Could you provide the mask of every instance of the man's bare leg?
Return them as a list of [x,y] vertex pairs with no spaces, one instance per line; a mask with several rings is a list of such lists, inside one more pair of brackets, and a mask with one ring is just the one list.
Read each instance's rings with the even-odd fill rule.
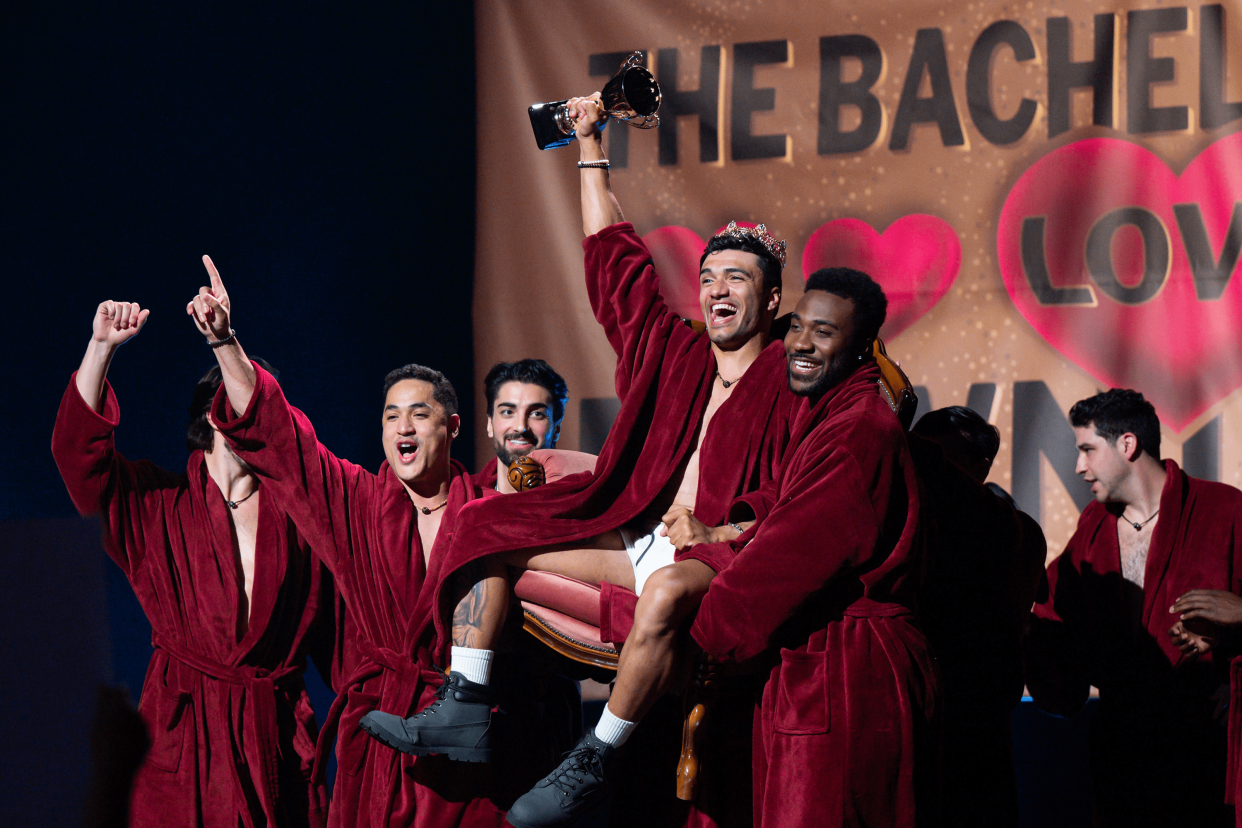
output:
[[607,707],[617,718],[631,722],[638,722],[673,684],[679,654],[678,639],[685,621],[698,608],[716,572],[701,561],[689,559],[659,569],[647,579],[636,609],[634,624],[622,650],[616,679]]

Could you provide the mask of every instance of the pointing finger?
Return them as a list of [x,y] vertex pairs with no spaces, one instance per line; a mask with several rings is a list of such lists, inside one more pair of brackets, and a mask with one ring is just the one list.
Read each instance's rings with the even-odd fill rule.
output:
[[209,274],[213,291],[218,296],[224,292],[224,287],[218,270],[211,259],[208,255],[203,255],[203,262]]

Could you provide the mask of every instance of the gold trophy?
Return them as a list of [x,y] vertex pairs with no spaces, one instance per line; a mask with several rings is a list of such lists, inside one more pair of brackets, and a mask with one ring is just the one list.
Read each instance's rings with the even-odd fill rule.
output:
[[[659,125],[658,109],[661,101],[660,87],[652,74],[641,65],[642,53],[636,50],[622,64],[616,75],[603,88],[600,103],[605,119],[614,118],[640,129],[650,129]],[[536,104],[529,107],[528,112],[539,150],[568,145],[575,137],[575,123],[566,105],[567,100]],[[606,120],[599,125],[603,130]]]

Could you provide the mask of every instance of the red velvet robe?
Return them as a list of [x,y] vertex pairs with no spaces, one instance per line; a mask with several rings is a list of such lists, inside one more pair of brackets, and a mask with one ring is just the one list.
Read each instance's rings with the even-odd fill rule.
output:
[[101,415],[85,403],[72,379],[62,399],[52,439],[53,454],[77,510],[101,518],[106,553],[123,569],[152,627],[154,650],[138,706],[151,738],[151,747],[135,779],[131,801],[131,826],[229,827],[323,825],[327,809],[327,787],[311,777],[318,727],[301,677],[318,608],[332,600],[321,565],[312,558],[307,542],[264,487],[259,494],[255,564],[248,630],[238,641],[239,590],[229,510],[219,489],[209,477],[202,452],[191,454],[184,474],[171,473],[145,461],[131,462],[115,450],[114,431],[119,422],[119,406],[108,384]]
[[[1238,657],[1238,644],[1227,637],[1215,651],[1194,661],[1185,659],[1166,634],[1178,619],[1168,611],[1176,599],[1192,589],[1216,589],[1242,594],[1242,492],[1227,485],[1187,477],[1174,461],[1165,460],[1167,475],[1151,540],[1142,588],[1122,579],[1115,509],[1096,502],[1088,504],[1064,553],[1047,568],[1048,596],[1035,607],[1028,645],[1028,684],[1037,704],[1065,716],[1082,707],[1092,684],[1100,690],[1100,704],[1091,725],[1091,762],[1097,811],[1107,825],[1211,826],[1231,823],[1230,813],[1219,804],[1225,799],[1226,729],[1213,718],[1229,679],[1229,659]],[[1229,710],[1233,745],[1239,744],[1237,695]]]
[[[617,356],[615,387],[622,404],[592,474],[572,475],[514,498],[489,498],[468,507],[450,554],[452,570],[485,555],[589,538],[626,524],[647,510],[695,447],[695,442],[716,374],[716,362],[706,334],[696,332],[664,304],[649,252],[630,224],[620,222],[584,240],[587,286],[592,308]],[[772,341],[743,375],[736,390],[716,413],[702,442],[695,515],[709,527],[724,524],[737,497],[773,479],[788,438],[788,416],[794,398],[787,389],[783,345]],[[749,824],[748,767],[745,761],[747,734],[728,740],[725,727],[715,732],[730,747],[713,754],[713,781],[703,784],[697,806],[688,816],[674,796],[681,712],[677,708],[664,723],[652,715],[631,739],[625,755],[634,757],[635,773],[650,773],[640,782],[622,783],[612,802],[613,823],[732,825]],[[601,600],[601,633],[606,641],[623,641],[633,620],[634,593],[604,584]],[[655,757],[643,744],[648,737],[661,744]],[[696,547],[677,557],[697,557]]]
[[[273,491],[331,570],[348,607],[353,638],[344,645],[354,669],[337,687],[339,694],[325,725],[316,762],[322,774],[333,735],[337,735],[338,770],[329,821],[333,826],[500,826],[508,803],[554,764],[549,755],[529,760],[537,736],[516,741],[525,752],[517,759],[503,753],[489,765],[451,762],[444,756],[413,757],[390,749],[366,735],[358,726],[359,719],[373,708],[407,717],[431,702],[442,680],[434,666],[447,665],[451,639],[427,634],[438,588],[445,575],[445,552],[460,526],[461,507],[483,495],[460,464],[453,462],[449,495],[435,545],[425,563],[413,504],[386,462],[377,475],[339,458],[320,445],[306,416],[286,402],[275,379],[256,366],[258,381],[248,412],[238,418],[221,391],[211,414],[234,449],[261,477],[266,490]],[[497,662],[493,683],[508,686],[507,667]],[[525,698],[508,698],[505,707],[526,712]]]
[[1023,693],[1021,638],[1044,571],[1047,545],[1039,525],[952,464],[938,445],[911,433],[909,441],[922,487],[926,521],[929,527],[929,574],[918,596],[919,620],[935,653],[941,673],[944,722],[942,750],[942,807],[957,828],[1018,828],[1018,796],[1012,744],[1011,716]]
[[498,459],[494,456],[482,466],[472,477],[473,484],[484,490],[495,489],[498,479]]
[[830,391],[814,405],[801,401],[770,514],[736,541],[707,547],[737,557],[714,579],[690,632],[707,653],[727,663],[766,658],[772,665],[754,725],[754,808],[756,824],[765,828],[805,826],[913,826],[931,821],[934,795],[937,676],[930,650],[910,611],[921,574],[922,534],[918,482],[904,435],[896,416],[876,392],[877,366],[869,363]]

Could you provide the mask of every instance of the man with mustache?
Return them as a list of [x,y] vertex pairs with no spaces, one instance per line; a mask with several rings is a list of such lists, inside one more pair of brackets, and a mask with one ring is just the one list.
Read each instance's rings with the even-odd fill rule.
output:
[[[1078,449],[1077,473],[1090,484],[1095,500],[1082,511],[1076,531],[1063,552],[1047,569],[1048,596],[1035,606],[1027,647],[1027,683],[1036,702],[1049,712],[1070,716],[1085,705],[1091,685],[1099,688],[1099,705],[1091,724],[1090,760],[1097,824],[1104,826],[1232,826],[1233,811],[1226,807],[1226,730],[1223,713],[1238,642],[1205,623],[1203,592],[1242,594],[1242,492],[1225,484],[1191,478],[1173,461],[1160,459],[1161,427],[1153,406],[1136,390],[1114,389],[1077,402],[1068,412]],[[1229,726],[1238,734],[1237,696],[1228,707]]]
[[[328,747],[336,734],[338,769],[329,825],[502,826],[505,806],[525,780],[538,775],[544,751],[536,732],[512,743],[517,752],[497,759],[505,774],[493,773],[487,745],[462,744],[449,755],[414,757],[383,750],[357,728],[361,715],[377,707],[409,713],[456,692],[470,692],[511,708],[516,719],[538,720],[526,697],[507,695],[507,688],[522,685],[497,664],[498,677],[487,686],[444,680],[436,665],[449,664],[456,676],[463,668],[446,639],[437,636],[431,622],[445,570],[445,549],[465,504],[484,496],[464,468],[450,457],[450,447],[460,428],[455,391],[442,373],[414,363],[392,371],[385,377],[381,435],[386,459],[377,475],[335,456],[317,441],[313,427],[302,413],[287,403],[275,378],[248,360],[230,326],[231,305],[218,274],[211,268],[212,286],[202,288],[187,310],[213,342],[224,381],[210,413],[234,452],[264,481],[266,491],[285,508],[332,573],[350,614],[343,647],[350,673],[337,683],[339,694],[322,732],[314,765],[317,779],[325,772]],[[491,658],[468,666],[491,678]]]
[[[762,228],[730,227],[710,240],[701,260],[700,304],[708,330],[699,333],[664,304],[648,250],[623,215],[611,191],[599,133],[600,113],[594,96],[570,101],[578,122],[587,286],[592,308],[617,355],[616,388],[622,405],[592,475],[575,475],[512,498],[491,498],[464,512],[453,543],[450,566],[461,571],[482,560],[557,573],[602,587],[601,611],[603,640],[625,642],[617,681],[601,721],[552,776],[558,803],[581,759],[600,758],[608,767],[639,721],[674,683],[676,639],[721,562],[696,554],[701,543],[737,537],[759,513],[743,497],[773,478],[787,438],[787,413],[793,399],[784,382],[784,351],[768,334],[780,302],[784,246]],[[382,705],[362,723],[382,742],[412,753],[436,753],[489,728],[490,707],[481,700],[452,696],[412,717]],[[715,761],[713,783],[705,785],[696,809],[684,817],[690,824],[750,823],[748,723],[741,713],[713,733],[718,742],[704,746]],[[650,770],[656,782],[631,787],[614,802],[614,820],[645,825],[687,811],[672,795],[676,758],[676,733],[664,765],[639,748],[624,775]],[[453,615],[452,635],[455,645],[486,652],[500,635],[508,593],[504,579],[481,579]],[[598,785],[552,814],[510,810],[513,825],[562,824],[602,801]]]
[[475,482],[483,488],[493,488],[502,493],[515,493],[504,471],[517,457],[527,456],[535,449],[554,449],[560,436],[560,427],[568,400],[568,389],[565,380],[544,361],[539,359],[523,359],[512,363],[502,362],[492,366],[485,378],[484,383],[488,414],[487,429],[495,454],[475,476]]
[[901,425],[875,388],[879,370],[870,354],[888,304],[879,286],[859,271],[837,268],[817,271],[808,280],[784,342],[789,388],[799,397],[780,477],[764,492],[774,505],[751,533],[713,550],[736,556],[712,582],[691,629],[693,640],[714,658],[729,664],[765,657],[772,665],[756,718],[753,776],[756,823],[762,827],[863,825],[916,826],[934,814],[936,675],[930,650],[911,613],[922,564],[922,522],[915,469]]

